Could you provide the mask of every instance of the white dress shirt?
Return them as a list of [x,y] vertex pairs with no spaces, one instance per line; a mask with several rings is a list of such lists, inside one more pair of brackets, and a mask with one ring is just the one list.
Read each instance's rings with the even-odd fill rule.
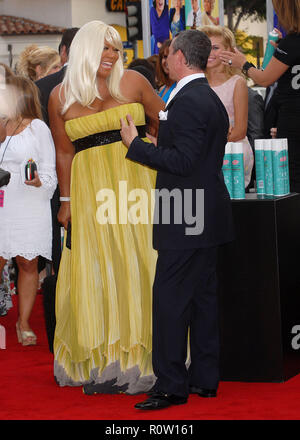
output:
[[169,103],[173,98],[180,90],[183,87],[191,81],[198,78],[205,78],[205,74],[203,73],[197,73],[195,74],[187,75],[178,82],[176,86],[170,94],[169,98],[166,104],[166,107]]

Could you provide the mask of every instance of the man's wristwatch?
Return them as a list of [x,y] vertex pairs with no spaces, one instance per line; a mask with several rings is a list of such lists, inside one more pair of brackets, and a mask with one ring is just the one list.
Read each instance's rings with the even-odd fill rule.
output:
[[257,67],[253,64],[247,61],[247,63],[246,61],[242,68],[242,72],[246,75],[248,75],[248,70],[252,67],[256,68]]

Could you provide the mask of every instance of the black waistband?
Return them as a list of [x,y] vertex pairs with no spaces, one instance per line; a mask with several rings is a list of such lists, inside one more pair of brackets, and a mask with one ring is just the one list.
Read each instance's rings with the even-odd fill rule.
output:
[[[112,143],[122,141],[121,135],[120,134],[120,130],[113,130],[100,133],[96,133],[76,140],[72,142],[75,147],[75,154],[83,150],[97,146],[103,146]],[[138,136],[142,138],[146,137],[146,125],[141,126],[137,126]]]

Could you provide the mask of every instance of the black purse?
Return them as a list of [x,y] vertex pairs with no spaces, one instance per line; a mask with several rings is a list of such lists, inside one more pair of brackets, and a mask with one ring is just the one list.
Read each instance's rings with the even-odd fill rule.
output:
[[8,184],[10,180],[11,175],[10,172],[7,171],[1,168],[0,169],[0,187],[1,187]]
[[37,172],[37,166],[35,162],[31,159],[26,163],[25,168],[25,179],[29,181],[33,180],[35,178],[34,173],[36,170]]

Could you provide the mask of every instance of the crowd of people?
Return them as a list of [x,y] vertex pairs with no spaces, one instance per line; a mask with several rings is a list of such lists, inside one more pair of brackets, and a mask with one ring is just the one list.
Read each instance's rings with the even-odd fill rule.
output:
[[[222,174],[223,157],[227,141],[244,143],[245,187],[253,185],[253,141],[264,136],[264,104],[261,97],[252,105],[258,95],[247,86],[247,76],[257,84],[269,86],[278,81],[275,96],[276,117],[267,128],[268,136],[288,137],[291,180],[291,191],[300,192],[299,84],[295,88],[295,66],[300,66],[300,0],[288,0],[285,7],[277,0],[272,3],[288,35],[280,40],[270,63],[264,71],[255,68],[236,47],[234,36],[230,30],[215,23],[180,32],[170,40],[165,37],[153,58],[134,60],[125,70],[121,37],[113,27],[97,20],[64,32],[58,52],[46,47],[29,46],[20,56],[14,72],[3,64],[5,88],[1,91],[0,116],[0,168],[10,173],[10,182],[0,188],[0,273],[9,278],[8,268],[14,265],[17,282],[18,303],[17,338],[22,345],[37,345],[37,337],[30,325],[42,262],[51,263],[51,275],[55,280],[55,332],[53,344],[55,381],[61,386],[82,386],[85,393],[148,393],[148,398],[137,405],[137,409],[155,409],[186,403],[190,392],[203,397],[216,397],[219,382],[216,261],[218,245],[234,240],[230,198]],[[151,201],[154,190],[179,190],[185,195],[190,188],[195,204],[199,188],[204,190],[204,229],[196,232],[182,212],[190,201],[186,195],[179,211],[175,209],[166,223],[162,217],[163,203],[156,198],[152,225],[152,205],[142,203],[143,195]],[[12,306],[6,281],[0,288],[0,314],[5,314]],[[127,206],[131,194],[138,189],[140,198],[134,211]],[[175,2],[173,29],[180,20],[180,2]],[[190,346],[189,365],[187,369],[188,329]],[[208,15],[212,2],[205,2]],[[64,228],[63,245],[60,229]]]

